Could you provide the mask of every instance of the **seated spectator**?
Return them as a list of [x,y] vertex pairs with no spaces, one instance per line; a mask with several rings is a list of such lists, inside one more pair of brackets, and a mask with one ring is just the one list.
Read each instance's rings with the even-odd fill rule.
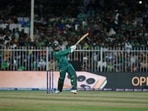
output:
[[98,67],[100,71],[101,69],[101,68],[103,69],[101,70],[106,69],[107,65],[107,62],[105,61],[98,61],[97,64],[97,69]]
[[50,59],[48,63],[48,70],[56,71],[56,62],[52,59]]
[[46,68],[46,64],[45,60],[41,59],[40,59],[38,63],[38,70],[45,70]]

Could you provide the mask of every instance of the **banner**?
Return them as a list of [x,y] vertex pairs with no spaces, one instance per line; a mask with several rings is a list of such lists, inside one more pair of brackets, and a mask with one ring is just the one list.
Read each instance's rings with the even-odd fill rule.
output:
[[125,72],[120,72],[112,73],[114,72],[108,73],[110,72],[102,73],[98,72],[97,74],[101,75],[106,77],[108,82],[107,83],[105,87],[106,88],[110,88],[114,90],[115,88],[115,90],[118,89],[148,89],[148,73],[140,72],[133,72],[135,73],[131,72],[132,73],[128,72],[127,73]]
[[[102,72],[104,73],[98,72],[93,72],[77,71],[77,77],[78,89],[87,90],[131,90],[138,89],[142,90],[144,89],[148,89],[148,73],[137,72],[133,73],[117,72],[116,73],[110,72]],[[47,87],[47,72],[45,71],[0,71],[0,89],[46,89]],[[53,80],[54,88],[57,88],[58,79],[59,77],[59,73],[58,71],[54,71],[53,73],[54,75]],[[64,83],[64,88],[66,89],[70,89],[71,87],[70,80],[67,73]],[[48,74],[52,73],[49,70]]]
[[[47,85],[47,71],[0,71],[0,89],[34,89],[46,89]],[[82,71],[77,71],[77,81],[78,89],[82,89],[87,90],[93,89],[95,90],[104,88],[107,82],[106,77],[101,75],[97,75],[93,73]],[[49,70],[48,74],[49,76],[52,72],[53,74],[53,84],[54,88],[57,88],[57,85],[59,76],[59,72],[58,71],[50,72]],[[64,88],[66,89],[70,89],[71,87],[70,80],[67,73],[66,76],[64,83]]]

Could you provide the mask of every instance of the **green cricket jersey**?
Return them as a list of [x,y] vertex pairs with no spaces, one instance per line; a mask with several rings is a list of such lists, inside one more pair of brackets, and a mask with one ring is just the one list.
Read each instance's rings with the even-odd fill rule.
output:
[[77,89],[77,76],[75,70],[71,64],[71,62],[70,64],[67,58],[67,56],[70,52],[71,54],[71,48],[69,48],[64,50],[54,51],[53,54],[54,60],[55,60],[57,61],[60,72],[60,76],[58,82],[58,90],[61,92],[63,88],[65,76],[67,71],[67,74],[68,72],[70,79],[71,77],[71,84],[72,88],[70,89],[75,90]]
[[69,47],[68,49],[61,51],[63,50],[55,51],[54,50],[53,55],[54,59],[58,62],[59,69],[60,68],[63,66],[67,65],[69,63],[67,57],[67,56],[71,51],[71,50]]

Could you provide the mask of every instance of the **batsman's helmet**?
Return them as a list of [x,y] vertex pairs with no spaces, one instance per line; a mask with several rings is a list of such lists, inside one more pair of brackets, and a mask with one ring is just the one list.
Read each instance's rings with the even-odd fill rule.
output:
[[58,43],[53,43],[52,46],[53,50],[57,50],[55,49],[60,46],[59,45]]

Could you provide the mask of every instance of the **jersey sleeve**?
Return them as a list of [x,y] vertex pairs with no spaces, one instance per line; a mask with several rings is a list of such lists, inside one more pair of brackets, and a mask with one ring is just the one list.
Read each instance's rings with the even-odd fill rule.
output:
[[69,54],[71,51],[71,49],[69,47],[68,49],[61,51],[56,52],[56,55],[59,56],[64,56],[65,54],[65,56]]

